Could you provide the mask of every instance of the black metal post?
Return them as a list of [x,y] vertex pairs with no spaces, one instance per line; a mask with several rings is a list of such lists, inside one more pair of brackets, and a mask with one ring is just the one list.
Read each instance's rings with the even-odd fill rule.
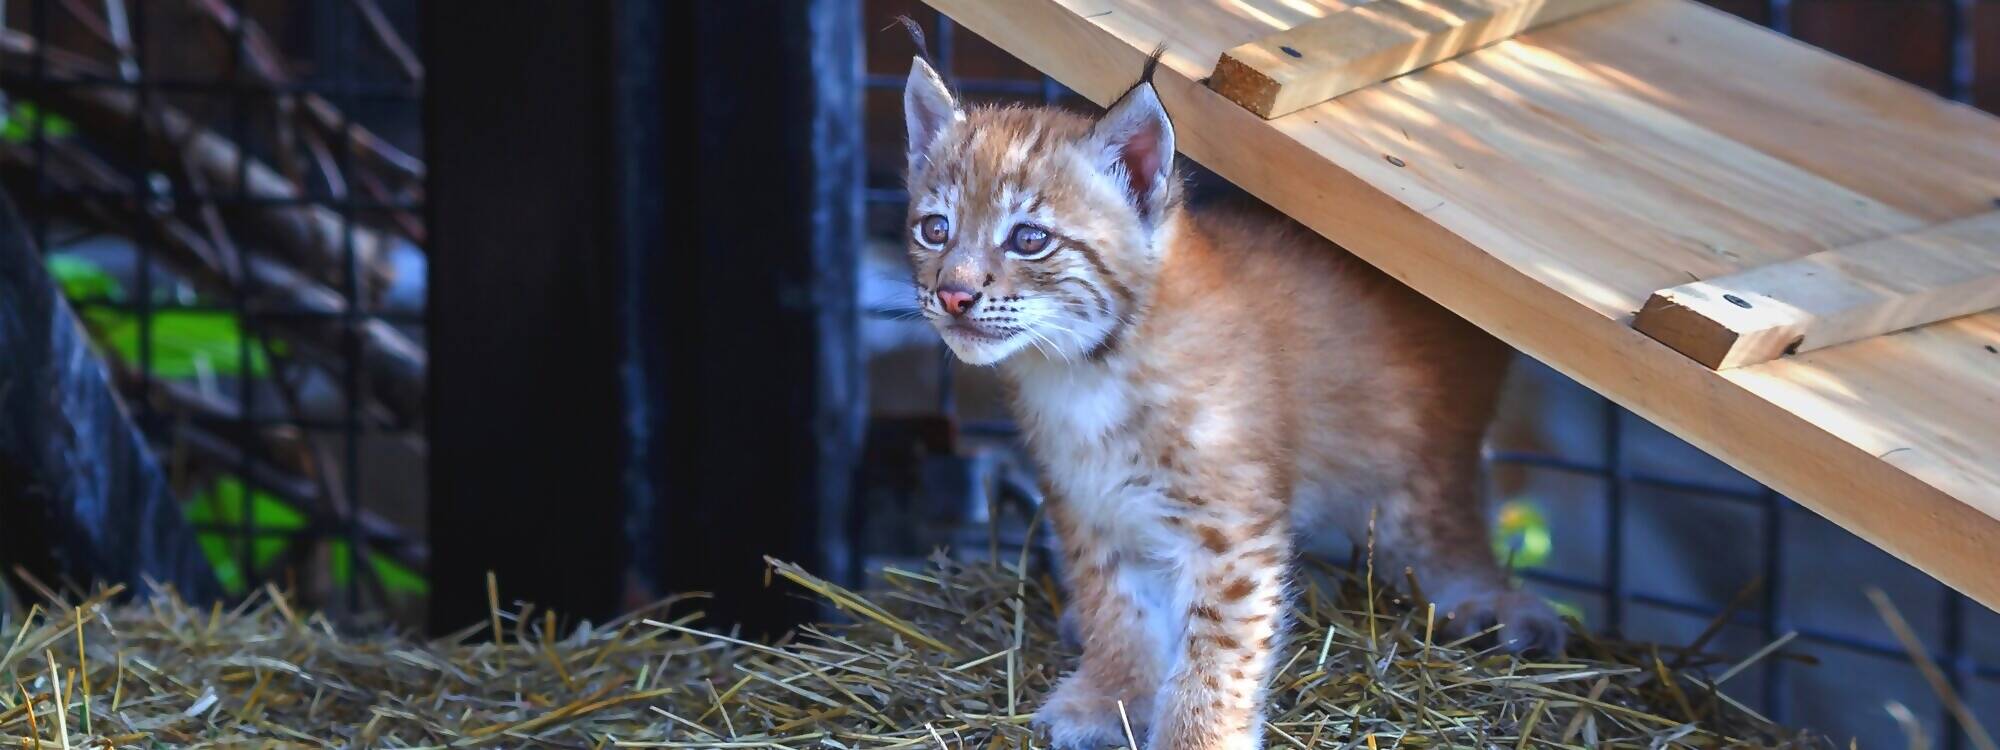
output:
[[664,184],[640,193],[662,197],[656,235],[631,247],[635,355],[636,421],[647,438],[641,460],[652,509],[636,534],[650,555],[645,572],[659,591],[702,590],[718,594],[705,608],[717,619],[770,633],[814,614],[811,605],[789,592],[764,588],[765,555],[798,562],[843,578],[844,514],[863,418],[854,282],[860,233],[861,170],[859,5],[855,0],[757,1],[674,4],[665,16],[664,97],[686,105],[665,107],[665,131],[692,123],[696,131],[664,148],[655,172]]
[[665,128],[670,112],[685,112],[684,91],[673,88],[681,77],[674,73],[693,63],[693,49],[669,49],[670,29],[683,27],[692,22],[693,4],[666,4],[655,0],[616,0],[613,39],[615,147],[620,154],[615,220],[626,269],[620,299],[625,338],[620,373],[628,417],[624,481],[628,507],[626,539],[639,582],[657,593],[653,574],[661,562],[653,541],[655,525],[660,523],[662,482],[671,485],[672,477],[656,476],[655,454],[661,451],[665,394],[651,384],[674,363],[655,327],[645,322],[661,305],[650,293],[660,275],[671,276],[672,254],[666,239],[668,228],[689,219],[686,211],[670,211],[670,152],[686,130]]
[[451,629],[485,617],[485,573],[496,572],[502,600],[527,600],[572,616],[602,618],[617,610],[625,576],[622,407],[618,366],[621,345],[618,238],[612,230],[616,153],[612,143],[612,10],[609,2],[561,3],[423,4],[431,246],[428,321],[431,362],[429,419],[433,629]]

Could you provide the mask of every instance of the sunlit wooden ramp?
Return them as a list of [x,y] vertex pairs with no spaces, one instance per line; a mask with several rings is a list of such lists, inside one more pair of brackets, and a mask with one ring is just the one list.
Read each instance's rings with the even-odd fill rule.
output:
[[[1939,246],[1929,236],[1992,249],[1961,228],[2000,207],[2000,121],[1687,0],[1627,0],[1267,120],[1203,85],[1224,52],[1280,34],[1348,7],[1328,0],[927,0],[957,21],[1102,105],[1132,85],[1149,50],[1167,48],[1157,82],[1182,152],[1492,333],[1980,601],[2000,610],[2000,312],[1980,313],[1883,335],[1857,332],[1851,316],[1829,318],[1849,343],[1782,342],[1774,360],[1717,370],[1633,328],[1634,316],[1654,293],[1708,281],[1833,250]],[[1876,321],[1909,321],[1911,303],[1947,315],[1937,296],[1892,287]]]

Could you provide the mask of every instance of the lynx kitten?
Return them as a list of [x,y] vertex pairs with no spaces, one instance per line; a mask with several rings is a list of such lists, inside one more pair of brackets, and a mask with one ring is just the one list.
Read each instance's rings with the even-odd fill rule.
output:
[[914,62],[904,99],[908,141],[908,247],[922,312],[964,363],[995,366],[1014,391],[1014,409],[1044,480],[1083,656],[1035,715],[1060,749],[1124,744],[1118,701],[1150,749],[1260,748],[1265,687],[1284,631],[1286,586],[1295,549],[1311,549],[1334,530],[1362,539],[1373,517],[1378,569],[1413,568],[1449,633],[1477,632],[1494,625],[1509,648],[1559,650],[1565,629],[1543,602],[1511,589],[1493,557],[1477,495],[1478,452],[1509,354],[1503,345],[1280,215],[1256,210],[1196,211],[1183,206],[1172,124],[1147,76],[1096,120],[1052,108],[963,107],[921,57]]

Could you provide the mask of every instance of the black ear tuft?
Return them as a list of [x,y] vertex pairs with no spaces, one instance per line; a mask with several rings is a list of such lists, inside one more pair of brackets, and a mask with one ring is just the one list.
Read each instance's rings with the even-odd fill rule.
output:
[[1149,55],[1147,62],[1143,66],[1139,84],[1151,84],[1158,66],[1167,49],[1166,42],[1162,41]]
[[917,50],[920,57],[927,63],[935,67],[935,62],[931,55],[927,44],[926,35],[921,25],[909,16],[900,14],[895,17],[895,21],[901,24],[910,37]]

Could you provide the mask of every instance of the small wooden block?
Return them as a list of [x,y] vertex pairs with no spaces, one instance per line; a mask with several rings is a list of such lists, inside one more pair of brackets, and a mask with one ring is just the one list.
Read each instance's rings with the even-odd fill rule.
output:
[[1992,212],[1907,234],[1840,248],[1653,293],[1632,323],[1637,330],[1717,370],[1765,362],[1792,353],[1814,350],[2000,307],[2000,212]]
[[1234,48],[1222,54],[1209,80],[1209,87],[1265,118],[1275,118],[1454,57],[1538,27],[1621,1],[1617,0],[1373,0]]

